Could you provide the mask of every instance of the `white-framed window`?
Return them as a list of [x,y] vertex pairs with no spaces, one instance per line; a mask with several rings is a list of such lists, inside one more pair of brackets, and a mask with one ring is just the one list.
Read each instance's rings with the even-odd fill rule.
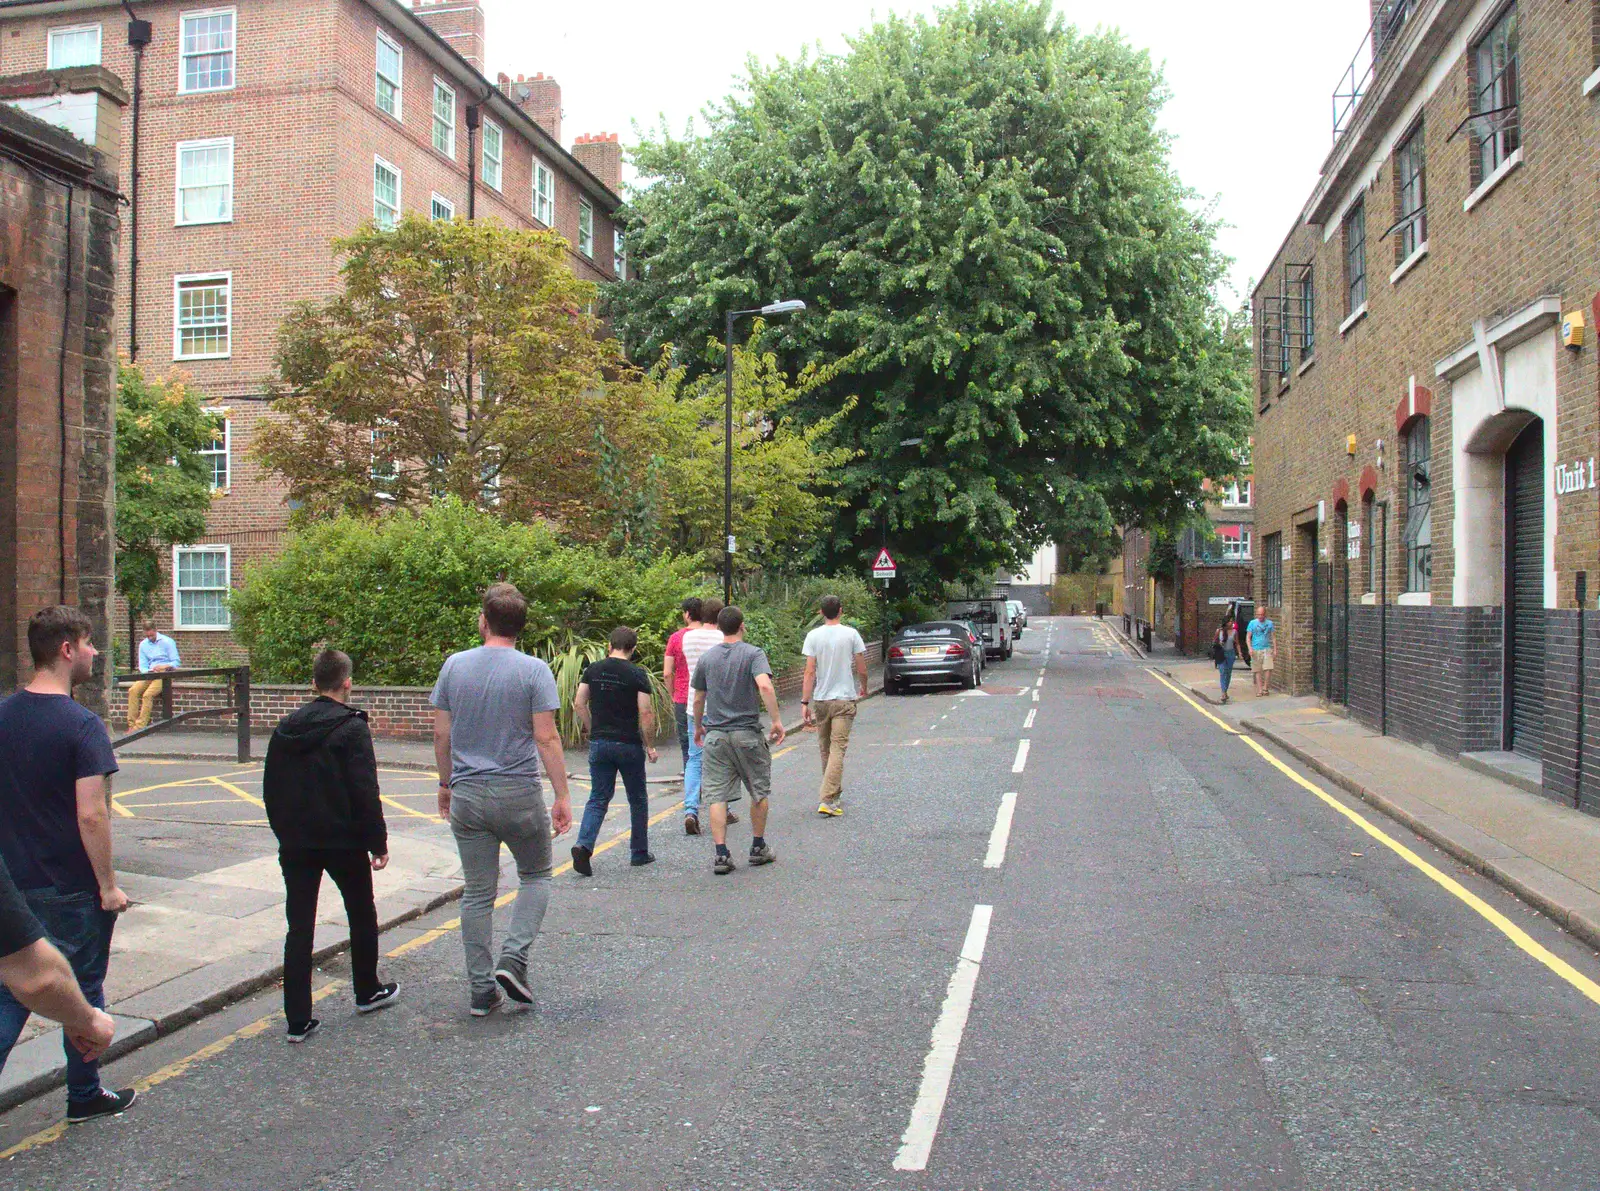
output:
[[1220,526],[1223,559],[1227,561],[1248,561],[1252,558],[1251,545],[1252,532],[1249,527],[1237,526]]
[[578,247],[581,254],[592,259],[594,254],[594,218],[592,205],[586,200],[580,200],[578,218]]
[[456,94],[454,89],[435,77],[433,87],[432,128],[432,144],[437,151],[454,160],[457,110]]
[[1248,479],[1231,481],[1223,491],[1222,506],[1239,508],[1250,507],[1252,502],[1252,481]]
[[380,157],[375,157],[373,202],[374,220],[381,229],[390,230],[396,226],[400,216],[402,191],[402,179],[400,169]]
[[388,502],[395,501],[399,477],[399,465],[394,453],[393,435],[398,423],[388,418],[379,418],[370,433],[372,449],[370,472],[374,494],[378,500]]
[[173,591],[174,627],[181,630],[220,631],[232,627],[227,598],[231,590],[231,548],[226,545],[189,547],[173,547]]
[[176,147],[176,171],[175,225],[183,225],[232,222],[234,137],[211,139],[179,142]]
[[226,409],[206,409],[206,413],[213,418],[214,431],[209,441],[198,453],[207,465],[211,486],[214,491],[225,491],[230,487],[231,473],[231,420]]
[[624,237],[620,228],[613,227],[613,271],[615,276],[620,279],[625,279],[627,271],[627,261]]
[[552,170],[536,157],[533,162],[532,215],[547,227],[553,227],[555,220],[555,191],[554,176]]
[[481,179],[485,184],[498,191],[502,188],[503,135],[501,127],[488,119],[482,121],[482,152]]
[[179,93],[191,93],[231,89],[235,84],[236,8],[218,8],[180,14],[180,68]]
[[443,220],[447,221],[453,219],[455,215],[454,202],[434,192],[431,197],[430,212],[431,218],[435,220]]
[[211,274],[181,275],[174,278],[174,358],[180,360],[229,358],[231,351],[231,272]]
[[375,68],[375,99],[377,108],[398,120],[402,118],[403,51],[400,45],[379,29],[376,35]]
[[60,69],[69,67],[99,65],[101,61],[102,27],[98,24],[51,28],[47,35],[47,63],[49,69]]

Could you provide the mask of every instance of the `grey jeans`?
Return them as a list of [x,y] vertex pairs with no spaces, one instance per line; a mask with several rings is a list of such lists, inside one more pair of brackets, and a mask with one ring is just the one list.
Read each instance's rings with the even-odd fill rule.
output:
[[450,820],[463,868],[464,891],[461,904],[461,931],[470,985],[475,994],[494,990],[493,913],[498,892],[501,844],[510,849],[517,866],[519,884],[500,955],[524,965],[547,910],[552,870],[551,822],[538,779],[461,779],[452,787]]

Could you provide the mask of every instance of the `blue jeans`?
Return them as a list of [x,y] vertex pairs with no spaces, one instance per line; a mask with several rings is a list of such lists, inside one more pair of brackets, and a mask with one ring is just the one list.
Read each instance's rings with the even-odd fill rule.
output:
[[684,773],[684,805],[685,815],[699,815],[700,803],[702,772],[702,746],[695,743],[696,722],[691,712],[688,717],[688,750]]
[[[62,893],[51,887],[23,891],[24,900],[43,926],[49,941],[67,957],[81,990],[90,1005],[104,1009],[103,983],[108,967],[110,944],[117,915],[101,910],[98,893]],[[97,1097],[101,1089],[98,1063],[84,1061],[65,1038],[63,1044],[67,1062],[67,1085],[69,1101],[88,1101]],[[8,1057],[31,1013],[0,985],[0,1069]]]
[[648,798],[645,767],[646,757],[644,746],[639,742],[627,743],[604,740],[593,740],[589,749],[591,792],[580,827],[578,845],[592,851],[614,794],[617,775],[622,775],[630,810],[632,855],[637,859],[648,854]]
[[1230,686],[1232,674],[1237,656],[1236,651],[1224,649],[1222,660],[1218,665],[1221,693],[1227,695]]

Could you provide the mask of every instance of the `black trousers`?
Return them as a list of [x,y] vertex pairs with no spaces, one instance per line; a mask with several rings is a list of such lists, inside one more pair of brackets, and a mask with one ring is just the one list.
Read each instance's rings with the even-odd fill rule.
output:
[[334,849],[281,849],[280,858],[286,889],[287,932],[284,953],[284,1013],[290,1025],[306,1022],[312,1018],[312,954],[318,898],[322,875],[327,872],[341,892],[350,929],[353,990],[358,999],[369,997],[377,991],[378,928],[370,862],[366,851]]

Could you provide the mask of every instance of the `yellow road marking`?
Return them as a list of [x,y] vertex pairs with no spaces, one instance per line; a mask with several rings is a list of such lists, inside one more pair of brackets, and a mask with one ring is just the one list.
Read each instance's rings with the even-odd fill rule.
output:
[[380,801],[386,805],[394,808],[409,816],[415,817],[427,820],[438,821],[438,816],[427,814],[405,805],[389,795],[380,795]]
[[[204,775],[138,787],[114,792],[113,798],[121,798],[157,790],[194,785],[201,785],[214,780],[213,775]],[[252,775],[258,771],[250,769],[215,776],[215,777],[232,778]]]
[[[141,1094],[184,1074],[193,1066],[222,1053],[239,1041],[259,1035],[283,1018],[281,1012],[274,1012],[233,1032],[166,1066],[134,1082],[133,1088]],[[0,1160],[5,1160],[27,1151],[58,1141],[67,1131],[65,1120],[30,1136],[0,1152]],[[313,993],[313,1002],[319,1001],[334,993],[344,984],[336,979]]]
[[235,805],[238,800],[235,796],[230,798],[183,800],[166,802],[135,804],[126,804],[131,809],[158,809],[172,807],[214,804],[224,804]]
[[214,776],[207,779],[212,783],[223,788],[234,794],[239,798],[249,802],[258,807],[264,808],[264,801],[219,776]]
[[1595,1004],[1600,1005],[1600,986],[1544,947],[1494,907],[1403,844],[1395,840],[1355,810],[1347,806],[1316,784],[1296,772],[1256,740],[1228,725],[1154,670],[1147,668],[1149,674],[1197,711],[1229,734],[1238,737],[1275,768],[1352,822],[1375,841],[1386,847],[1468,906],[1499,930],[1518,948],[1567,982]]

